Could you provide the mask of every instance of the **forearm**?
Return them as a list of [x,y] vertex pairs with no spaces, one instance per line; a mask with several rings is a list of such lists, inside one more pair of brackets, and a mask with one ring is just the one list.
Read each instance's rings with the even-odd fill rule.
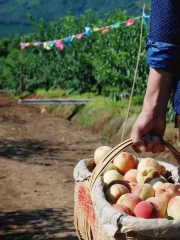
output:
[[152,68],[150,68],[149,78],[148,81],[146,93],[144,100],[143,109],[142,111],[148,114],[150,114],[154,116],[165,116],[167,108],[167,106],[170,96],[172,89],[173,78],[173,74],[166,71]]
[[[173,86],[175,86],[173,82],[175,78],[173,77],[179,72],[180,54],[180,20],[179,16],[180,8],[179,0],[169,0],[165,1],[161,0],[152,0],[150,28],[150,34],[147,43],[147,62],[150,67],[150,71],[146,93],[144,99],[143,108],[134,125],[131,133],[131,137],[136,148],[140,149],[142,151],[152,152],[154,153],[161,152],[165,149],[161,142],[163,138],[166,126],[166,118],[167,106]],[[176,105],[179,105],[179,95],[177,92]]]

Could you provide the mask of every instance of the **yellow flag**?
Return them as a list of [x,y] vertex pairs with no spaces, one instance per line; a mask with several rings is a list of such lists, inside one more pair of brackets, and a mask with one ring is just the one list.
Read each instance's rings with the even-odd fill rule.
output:
[[100,29],[98,27],[94,27],[93,30],[95,32],[99,31]]
[[44,49],[48,50],[52,50],[51,49],[48,45],[46,41],[44,44]]

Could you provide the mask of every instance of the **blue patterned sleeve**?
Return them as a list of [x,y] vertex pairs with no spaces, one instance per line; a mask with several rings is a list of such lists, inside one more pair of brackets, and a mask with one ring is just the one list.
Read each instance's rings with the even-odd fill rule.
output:
[[180,66],[180,8],[180,0],[152,0],[151,14],[150,27],[150,33],[149,37],[147,41],[147,62],[150,66],[154,68],[161,69],[171,72],[176,71]]
[[154,68],[158,69],[162,69],[169,72],[176,72],[177,70],[180,66],[180,46],[162,42],[154,41],[149,38],[148,37],[147,44],[147,61],[148,65]]

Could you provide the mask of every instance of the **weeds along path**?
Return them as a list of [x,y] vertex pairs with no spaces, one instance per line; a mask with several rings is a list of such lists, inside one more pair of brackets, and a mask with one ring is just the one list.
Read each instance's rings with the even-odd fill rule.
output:
[[53,116],[48,113],[41,114],[39,109],[34,107],[20,105],[17,102],[0,92],[0,189],[0,239],[11,239],[15,240],[24,239],[31,240],[29,239],[77,240],[73,225],[73,200],[74,186],[73,171],[74,167],[79,160],[84,158],[91,157],[95,148],[101,144],[96,136],[78,127],[63,119]]

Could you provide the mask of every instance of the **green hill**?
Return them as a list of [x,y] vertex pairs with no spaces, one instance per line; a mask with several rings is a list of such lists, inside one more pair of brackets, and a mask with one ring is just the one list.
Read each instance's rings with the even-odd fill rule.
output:
[[28,13],[32,14],[36,19],[44,18],[48,22],[59,17],[63,16],[69,12],[77,16],[84,13],[88,9],[98,12],[101,17],[106,13],[114,11],[117,8],[121,8],[127,10],[130,15],[137,15],[141,14],[143,5],[145,2],[148,9],[150,5],[150,0],[88,0],[33,0],[29,1],[23,0],[0,0],[0,38],[5,37],[16,34],[23,34],[28,33],[34,31],[27,16]]

